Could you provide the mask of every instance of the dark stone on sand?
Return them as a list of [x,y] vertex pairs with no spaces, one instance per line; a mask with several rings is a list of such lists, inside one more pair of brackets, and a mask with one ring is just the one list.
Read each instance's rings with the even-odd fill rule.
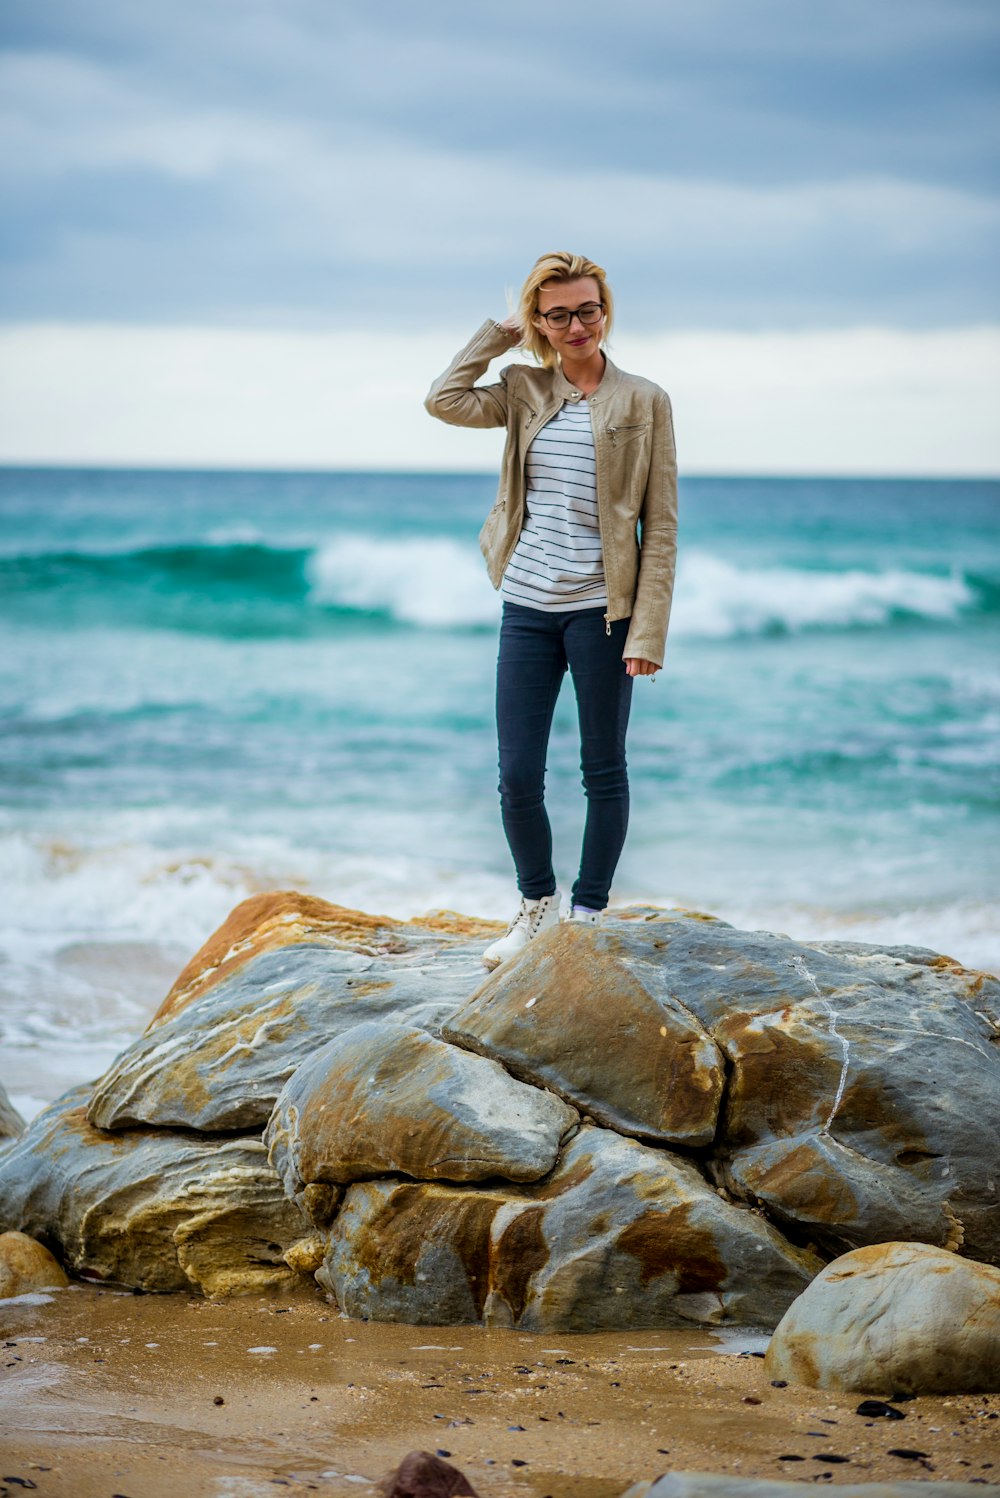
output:
[[904,1412],[881,1400],[869,1399],[861,1402],[857,1407],[855,1413],[861,1416],[872,1418],[885,1418],[891,1420],[901,1420],[906,1418]]
[[478,1498],[476,1491],[460,1471],[436,1455],[425,1451],[410,1452],[395,1470],[381,1479],[377,1488],[383,1498]]

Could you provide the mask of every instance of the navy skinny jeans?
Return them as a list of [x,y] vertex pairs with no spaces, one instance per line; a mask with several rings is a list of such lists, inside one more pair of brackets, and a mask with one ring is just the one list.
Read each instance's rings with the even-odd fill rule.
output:
[[633,684],[622,658],[629,620],[614,621],[608,635],[602,606],[557,614],[504,601],[499,643],[496,698],[502,822],[515,865],[519,890],[526,898],[537,899],[555,892],[551,831],[544,803],[545,763],[552,719],[563,677],[568,666],[576,693],[581,737],[581,765],[587,810],[579,875],[572,889],[572,903],[597,910],[605,908],[627,830],[629,805],[625,744]]

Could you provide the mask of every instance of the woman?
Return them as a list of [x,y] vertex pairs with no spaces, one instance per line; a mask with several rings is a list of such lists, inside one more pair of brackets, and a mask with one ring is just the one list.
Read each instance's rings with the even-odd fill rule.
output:
[[[491,969],[521,952],[532,938],[558,921],[560,898],[553,871],[550,827],[544,805],[545,761],[553,712],[564,673],[570,669],[577,699],[587,812],[579,875],[571,892],[570,920],[599,923],[625,838],[629,808],[625,740],[634,677],[654,677],[663,660],[674,574],[677,512],[675,451],[669,398],[658,386],[616,368],[602,348],[612,328],[613,301],[603,269],[583,257],[561,252],[540,257],[523,286],[518,313],[502,323],[487,321],[432,387],[425,404],[433,416],[459,426],[508,428],[498,495],[479,538],[491,579],[503,597],[496,693],[502,817],[522,896],[519,910],[505,935],[485,950],[482,963]],[[539,362],[505,367],[497,384],[476,385],[493,359],[519,344]]]

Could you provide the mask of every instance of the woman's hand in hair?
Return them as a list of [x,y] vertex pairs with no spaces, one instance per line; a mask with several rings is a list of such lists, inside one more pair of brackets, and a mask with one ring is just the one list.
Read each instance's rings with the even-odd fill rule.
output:
[[521,326],[520,320],[517,315],[512,315],[499,323],[500,327],[513,336],[516,336],[516,340],[518,344],[523,340],[523,330]]

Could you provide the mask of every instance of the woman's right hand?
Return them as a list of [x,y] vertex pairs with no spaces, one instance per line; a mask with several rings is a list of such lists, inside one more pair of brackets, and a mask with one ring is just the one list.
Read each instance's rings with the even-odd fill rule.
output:
[[518,315],[512,315],[497,324],[511,335],[516,335],[516,340],[518,344],[523,340],[523,332]]

